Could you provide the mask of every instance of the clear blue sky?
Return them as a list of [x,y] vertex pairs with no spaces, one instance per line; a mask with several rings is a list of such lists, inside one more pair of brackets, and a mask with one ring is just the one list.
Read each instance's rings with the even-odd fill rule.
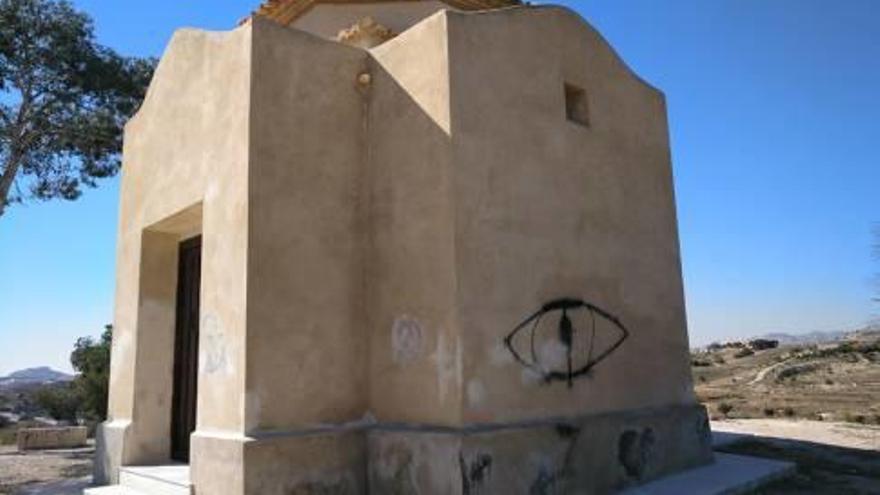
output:
[[[870,276],[880,269],[870,258],[871,223],[880,219],[880,3],[876,0],[587,0],[566,2],[597,27],[639,74],[666,92],[669,108],[691,340],[694,345],[774,331],[798,332],[850,328],[863,324],[880,309],[872,306]],[[13,207],[0,221],[0,374],[41,363],[68,370],[67,356],[77,336],[96,334],[112,319],[118,184],[111,179],[75,203],[39,203]],[[175,28],[187,26],[227,30],[257,5],[258,0],[201,1],[77,0],[73,3],[94,16],[100,41],[126,54],[159,56]]]

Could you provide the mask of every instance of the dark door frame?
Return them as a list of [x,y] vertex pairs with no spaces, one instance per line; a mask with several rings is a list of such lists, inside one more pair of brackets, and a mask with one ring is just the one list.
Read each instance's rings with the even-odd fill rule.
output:
[[172,402],[171,423],[171,459],[182,462],[189,462],[190,434],[195,430],[198,375],[198,344],[199,340],[201,259],[202,238],[198,236],[181,242],[179,246],[177,291]]

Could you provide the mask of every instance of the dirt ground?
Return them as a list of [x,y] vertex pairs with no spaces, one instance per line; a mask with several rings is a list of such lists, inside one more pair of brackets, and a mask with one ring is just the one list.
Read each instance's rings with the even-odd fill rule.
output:
[[93,446],[77,449],[38,451],[19,453],[18,449],[14,446],[0,446],[0,495],[35,495],[48,494],[59,495],[69,493],[80,493],[82,487],[88,484],[88,478],[92,472]]
[[761,419],[737,419],[711,422],[713,431],[747,434],[765,437],[817,443],[845,448],[868,450],[880,454],[880,426],[872,425],[859,425],[848,423],[837,423],[803,420]]
[[695,354],[694,361],[702,364],[693,368],[694,385],[700,401],[706,405],[713,419],[730,418],[800,418],[868,424],[880,424],[880,352],[876,351],[877,339],[875,347],[857,352],[843,352],[840,344],[808,347],[783,347],[757,352],[752,355],[737,357],[737,349]]
[[713,431],[726,433],[736,438],[735,442],[716,447],[717,451],[735,454],[762,457],[793,462],[797,464],[797,473],[793,477],[773,483],[753,492],[757,495],[789,495],[802,494],[825,495],[880,495],[880,427],[815,421],[771,419],[713,421]]

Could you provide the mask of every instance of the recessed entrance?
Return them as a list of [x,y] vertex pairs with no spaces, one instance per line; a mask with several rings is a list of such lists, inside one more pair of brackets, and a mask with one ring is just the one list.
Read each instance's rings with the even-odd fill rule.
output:
[[197,376],[198,372],[199,302],[201,255],[201,236],[182,241],[179,246],[175,338],[174,347],[174,374],[172,402],[171,437],[171,458],[176,461],[189,462],[190,434],[195,430],[196,420]]

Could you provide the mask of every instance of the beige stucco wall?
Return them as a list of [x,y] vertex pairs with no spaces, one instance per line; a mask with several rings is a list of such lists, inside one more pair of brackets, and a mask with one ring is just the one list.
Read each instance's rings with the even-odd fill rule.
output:
[[[599,35],[573,12],[558,7],[510,9],[481,14],[434,10],[435,2],[394,4],[400,16],[434,13],[387,43],[368,51],[339,44],[295,27],[282,27],[257,17],[231,33],[178,32],[164,55],[143,108],[127,127],[119,229],[116,322],[112,355],[110,414],[101,467],[168,460],[177,251],[181,239],[203,234],[200,355],[197,429],[193,436],[191,467],[197,493],[288,493],[292,490],[342,487],[354,493],[385,479],[406,456],[442,449],[444,463],[415,462],[433,469],[424,486],[460,488],[456,454],[476,427],[484,435],[473,449],[486,445],[513,466],[531,462],[523,439],[506,446],[501,429],[545,428],[536,435],[553,437],[556,418],[640,410],[642,427],[671,432],[663,445],[674,445],[678,430],[699,433],[704,417],[695,408],[666,416],[651,411],[664,406],[693,406],[664,96],[634,76]],[[618,316],[632,332],[630,338],[588,376],[571,384],[539,382],[515,361],[502,342],[517,322],[558,296],[583,298]],[[591,111],[589,128],[566,120],[564,90],[566,82],[587,90]],[[329,26],[343,13],[355,20],[369,13],[385,13],[388,6],[362,12],[363,6],[319,6],[300,21]],[[625,416],[611,420],[615,429],[603,443],[631,426]],[[390,424],[394,434],[365,437],[367,427],[380,432]],[[706,457],[702,450],[666,467]],[[423,439],[440,432],[439,444]]]
[[[531,8],[477,14],[439,13],[371,52],[377,64],[369,109],[370,253],[365,297],[373,334],[370,351],[372,411],[380,421],[444,424],[500,422],[648,407],[695,403],[687,360],[687,340],[664,97],[633,74],[594,30],[574,13],[562,8]],[[563,383],[545,384],[516,362],[502,342],[515,325],[545,302],[562,296],[586,299],[619,317],[632,332],[623,346],[570,389]],[[585,88],[591,103],[591,127],[585,127],[565,119],[564,84]]]
[[117,461],[125,464],[167,461],[168,456],[177,251],[178,241],[201,231],[204,251],[212,253],[202,264],[201,325],[198,426],[210,430],[240,430],[244,420],[244,346],[246,305],[247,207],[247,164],[249,144],[250,26],[227,33],[210,33],[192,30],[178,30],[165,53],[141,110],[126,126],[117,254],[117,284],[109,410],[111,425],[123,431],[124,445]]
[[[457,305],[464,344],[464,422],[506,421],[557,415],[570,415],[695,402],[692,391],[664,95],[640,80],[626,67],[600,35],[571,10],[549,7],[471,14],[449,13],[454,181],[456,271],[458,278]],[[582,298],[619,317],[632,333],[622,346],[570,389],[562,382],[543,384],[516,362],[501,342],[505,335],[545,302],[561,297]],[[565,119],[564,84],[581,86],[589,96],[591,124],[588,128]]]
[[367,356],[362,299],[363,232],[360,223],[360,183],[365,161],[363,133],[366,101],[357,84],[357,75],[366,71],[366,52],[257,18],[253,22],[253,75],[250,140],[247,371],[247,430],[286,430],[325,422],[338,423],[360,418],[366,409],[368,380],[364,373]]
[[370,94],[367,185],[369,189],[368,216],[369,234],[365,300],[369,318],[371,337],[370,355],[371,411],[381,421],[439,424],[458,424],[460,419],[460,385],[461,355],[454,302],[455,284],[452,211],[450,187],[451,156],[449,129],[450,100],[445,15],[438,14],[374,50],[374,84]]

